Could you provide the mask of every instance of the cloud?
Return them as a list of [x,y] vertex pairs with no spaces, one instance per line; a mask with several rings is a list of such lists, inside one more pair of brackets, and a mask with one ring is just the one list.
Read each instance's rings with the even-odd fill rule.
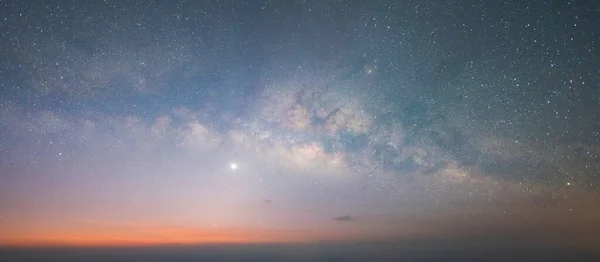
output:
[[346,222],[353,221],[354,219],[354,217],[349,215],[345,215],[341,216],[339,216],[332,218],[336,221],[341,222]]

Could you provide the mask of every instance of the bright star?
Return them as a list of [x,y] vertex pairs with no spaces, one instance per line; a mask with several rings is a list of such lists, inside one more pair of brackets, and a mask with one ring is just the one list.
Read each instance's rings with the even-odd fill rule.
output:
[[230,166],[230,167],[232,170],[236,170],[238,167],[239,166],[235,163],[231,163]]

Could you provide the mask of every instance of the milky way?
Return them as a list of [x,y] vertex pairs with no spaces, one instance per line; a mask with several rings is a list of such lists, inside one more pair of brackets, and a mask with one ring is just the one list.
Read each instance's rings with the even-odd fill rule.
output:
[[589,247],[588,239],[600,231],[594,220],[598,220],[600,173],[600,108],[598,42],[598,7],[591,2],[483,3],[476,1],[299,1],[292,3],[273,1],[154,2],[66,1],[24,3],[1,2],[0,98],[0,232],[0,244],[121,244],[339,240],[344,239],[482,238],[517,239],[566,243],[560,233],[568,229],[570,244]]

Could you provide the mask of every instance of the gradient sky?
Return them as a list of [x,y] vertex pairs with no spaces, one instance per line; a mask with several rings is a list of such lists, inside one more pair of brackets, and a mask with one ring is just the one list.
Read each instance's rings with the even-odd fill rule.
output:
[[0,245],[117,245],[283,242],[346,240],[474,240],[478,243],[519,243],[597,248],[600,229],[600,51],[599,6],[593,1],[61,1],[0,1],[0,241]]

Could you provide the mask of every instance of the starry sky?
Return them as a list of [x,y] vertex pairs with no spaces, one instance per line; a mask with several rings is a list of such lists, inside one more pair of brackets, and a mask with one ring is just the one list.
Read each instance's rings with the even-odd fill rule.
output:
[[323,1],[73,1],[0,1],[0,233],[0,245],[118,245],[351,241],[404,241],[423,239],[562,246],[593,249],[598,247],[600,207],[600,8],[595,1]]

